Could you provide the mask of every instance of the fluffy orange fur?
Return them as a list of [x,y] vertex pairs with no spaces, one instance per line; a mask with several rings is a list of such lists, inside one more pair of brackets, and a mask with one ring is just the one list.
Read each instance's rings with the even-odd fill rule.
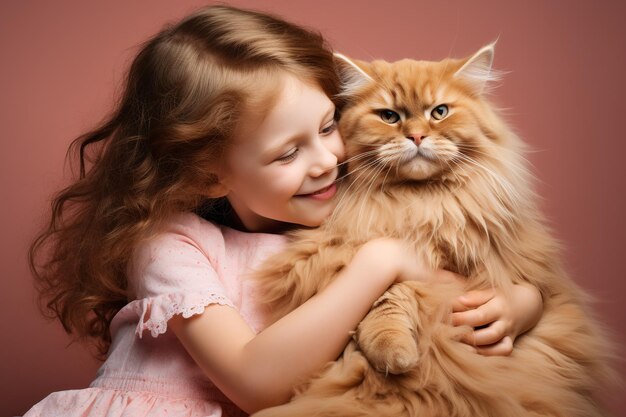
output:
[[[341,115],[340,128],[348,149],[348,175],[342,185],[337,208],[332,217],[318,229],[297,232],[288,250],[270,259],[257,276],[275,321],[328,285],[364,242],[383,236],[404,239],[429,267],[450,269],[467,277],[467,285],[413,282],[394,285],[376,303],[359,326],[340,359],[329,364],[319,376],[300,387],[290,403],[259,412],[255,417],[302,416],[413,416],[425,417],[530,416],[599,416],[605,414],[594,395],[612,376],[608,364],[611,344],[589,312],[586,296],[567,276],[561,264],[558,242],[553,238],[539,210],[521,140],[506,125],[486,99],[485,92],[492,78],[493,44],[466,59],[435,62],[412,61],[359,63],[341,60],[348,102]],[[505,292],[515,283],[529,282],[539,288],[544,298],[544,313],[538,325],[517,339],[511,357],[484,357],[468,351],[458,339],[469,329],[450,325],[451,299],[469,289],[495,287]]]

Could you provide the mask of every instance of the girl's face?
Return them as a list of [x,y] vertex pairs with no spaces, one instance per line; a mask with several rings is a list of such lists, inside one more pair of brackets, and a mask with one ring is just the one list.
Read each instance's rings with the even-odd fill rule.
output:
[[337,162],[344,159],[344,147],[334,119],[335,107],[322,90],[291,75],[284,75],[281,91],[273,108],[263,116],[252,116],[242,120],[233,138],[233,145],[226,156],[225,167],[220,183],[227,189],[227,197],[243,225],[249,231],[264,232],[281,230],[288,223],[309,226],[318,226],[334,209],[335,180],[338,174]]

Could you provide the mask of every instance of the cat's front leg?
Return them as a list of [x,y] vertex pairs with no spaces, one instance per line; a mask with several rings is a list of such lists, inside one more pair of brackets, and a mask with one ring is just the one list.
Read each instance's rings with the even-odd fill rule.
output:
[[419,355],[417,344],[417,334],[416,317],[418,310],[416,294],[407,284],[395,284],[376,301],[368,314],[361,322],[356,330],[355,337],[360,349],[373,367],[377,370],[384,373],[401,374],[410,370],[418,363]]

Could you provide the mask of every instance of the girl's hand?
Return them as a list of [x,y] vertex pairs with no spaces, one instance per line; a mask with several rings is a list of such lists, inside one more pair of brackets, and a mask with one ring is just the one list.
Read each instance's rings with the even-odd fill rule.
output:
[[395,282],[399,283],[407,281],[417,281],[438,283],[443,282],[457,281],[465,284],[465,278],[455,273],[442,269],[434,270],[427,268],[421,260],[408,244],[399,239],[391,238],[377,238],[370,241],[363,246],[364,250],[373,259],[377,259],[393,268],[393,274],[395,274]]
[[474,327],[474,331],[464,337],[463,342],[474,347],[477,353],[484,355],[493,355],[506,356],[512,353],[514,341],[518,336],[536,325],[542,313],[543,305],[541,294],[536,287],[526,284],[514,285],[509,298],[502,293],[493,289],[470,291],[457,298],[453,306],[452,322],[454,326],[466,325]]
[[425,267],[408,245],[399,239],[391,238],[376,238],[364,244],[360,251],[364,253],[364,256],[376,261],[376,263],[382,267],[388,268],[388,272],[393,279],[393,282],[398,283],[408,281],[427,281],[433,279],[433,271]]

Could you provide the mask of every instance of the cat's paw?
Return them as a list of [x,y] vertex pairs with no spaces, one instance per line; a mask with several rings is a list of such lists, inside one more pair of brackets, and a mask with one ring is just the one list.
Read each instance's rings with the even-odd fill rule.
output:
[[378,371],[387,374],[399,375],[408,372],[416,366],[419,360],[419,353],[415,339],[407,331],[401,331],[387,330],[377,334],[373,337],[369,338],[362,334],[359,336],[359,345],[361,350],[372,366]]

